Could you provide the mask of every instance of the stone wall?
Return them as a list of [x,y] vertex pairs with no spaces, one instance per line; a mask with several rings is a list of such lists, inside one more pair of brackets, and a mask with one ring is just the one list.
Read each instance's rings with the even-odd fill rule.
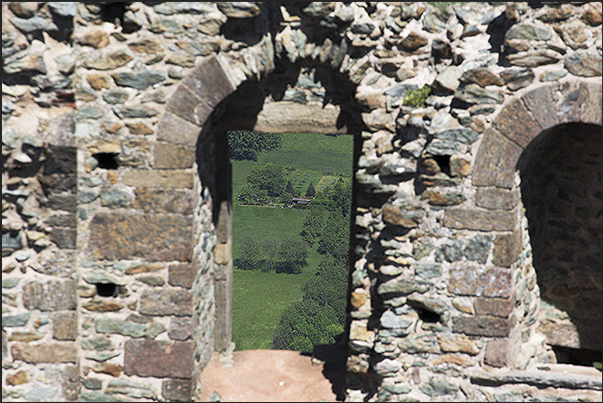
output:
[[[241,128],[269,131],[349,133],[355,136],[353,235],[347,330],[347,401],[464,400],[534,400],[558,397],[601,400],[600,382],[556,376],[541,369],[557,360],[551,345],[600,350],[600,326],[583,326],[583,317],[600,317],[601,257],[601,155],[590,152],[601,146],[601,7],[599,3],[546,4],[534,6],[523,3],[468,3],[441,10],[426,3],[15,3],[3,3],[3,400],[187,400],[195,397],[196,380],[213,353],[231,350],[232,261],[231,257],[230,174],[225,130]],[[425,86],[432,89],[423,106],[405,105],[408,92]],[[582,180],[594,184],[584,189],[576,186]],[[557,273],[567,273],[567,280],[560,284]],[[555,230],[553,239],[540,235]]]

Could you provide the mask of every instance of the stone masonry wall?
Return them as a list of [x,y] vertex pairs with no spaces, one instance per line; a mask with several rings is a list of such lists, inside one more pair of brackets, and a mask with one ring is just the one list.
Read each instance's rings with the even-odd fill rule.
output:
[[[465,3],[442,10],[427,3],[370,2],[358,3],[11,3],[2,3],[3,57],[3,188],[3,401],[194,400],[199,376],[213,353],[230,351],[232,281],[230,185],[226,129],[347,133],[355,136],[353,236],[346,343],[348,349],[346,391],[347,401],[525,401],[560,398],[601,401],[601,383],[586,377],[561,376],[542,370],[556,361],[552,345],[600,350],[601,327],[579,325],[582,317],[601,317],[600,276],[601,258],[601,155],[589,151],[601,147],[601,3]],[[431,91],[424,104],[410,107],[404,97],[426,85]],[[552,241],[540,236],[548,227],[559,231]],[[541,186],[548,199],[529,193]],[[598,341],[583,342],[586,334],[600,335]],[[575,185],[584,180],[594,184],[586,190]],[[559,283],[557,273],[567,273],[567,281]],[[569,346],[557,340],[569,336]]]

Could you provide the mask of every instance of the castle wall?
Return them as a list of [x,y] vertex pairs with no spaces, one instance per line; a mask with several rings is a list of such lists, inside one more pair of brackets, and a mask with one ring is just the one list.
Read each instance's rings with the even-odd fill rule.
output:
[[[426,3],[311,3],[307,6],[246,3],[3,3],[3,399],[12,401],[176,400],[194,399],[198,376],[213,353],[230,350],[232,273],[229,165],[225,130],[232,128],[354,134],[356,143],[353,230],[347,333],[347,400],[446,401],[524,400],[557,397],[601,400],[600,388],[540,370],[557,359],[550,348],[561,335],[571,334],[573,348],[600,349],[600,327],[579,328],[582,317],[600,317],[601,203],[601,184],[601,155],[588,152],[601,144],[601,8],[599,3],[530,6],[526,3],[460,3],[446,13]],[[408,106],[407,94],[427,84],[432,92],[420,106]],[[545,169],[557,185],[569,184],[565,199],[535,172]],[[552,242],[539,235],[547,225],[561,230]],[[566,270],[570,279],[563,283],[549,270]],[[572,295],[591,293],[593,303],[578,302]],[[585,190],[575,185],[582,181],[595,184]],[[575,248],[563,258],[565,248]]]

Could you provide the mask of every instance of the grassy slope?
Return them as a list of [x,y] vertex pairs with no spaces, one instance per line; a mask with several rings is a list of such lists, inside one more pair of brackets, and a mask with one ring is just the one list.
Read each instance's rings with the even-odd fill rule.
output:
[[[234,269],[233,290],[233,338],[237,350],[272,348],[272,337],[282,313],[293,302],[302,299],[301,287],[315,272],[321,256],[312,248],[308,260],[308,265],[302,274],[294,275],[271,273],[251,272]],[[331,137],[317,134],[284,134],[282,149],[261,154],[257,161],[294,166],[298,172],[298,178],[305,178],[305,182],[296,182],[305,191],[310,179],[316,186],[321,177],[329,173],[344,173],[351,177],[353,140],[352,136]],[[233,161],[233,198],[235,202],[233,209],[233,258],[237,258],[240,252],[237,241],[243,234],[250,233],[258,237],[270,237],[278,240],[298,237],[309,211],[300,209],[272,208],[236,205],[236,194],[245,181],[246,176],[255,163],[251,161]]]

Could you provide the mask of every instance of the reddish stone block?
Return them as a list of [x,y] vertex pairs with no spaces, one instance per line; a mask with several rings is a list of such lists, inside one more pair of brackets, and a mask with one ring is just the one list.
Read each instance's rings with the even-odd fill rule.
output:
[[488,128],[485,132],[477,154],[472,172],[472,183],[476,186],[494,186],[511,189],[514,185],[515,181],[515,174],[517,162],[524,149],[494,129]]
[[489,315],[498,317],[507,318],[511,312],[513,307],[513,304],[510,298],[505,299],[497,298],[477,298],[474,302],[475,311],[477,315]]
[[194,366],[193,363],[194,343],[190,341],[184,342],[174,342],[150,340],[128,340],[125,342],[124,355],[124,374],[131,376],[169,378],[183,378],[188,379],[192,378]]
[[489,268],[481,266],[476,266],[460,265],[451,268],[448,286],[448,291],[457,295],[464,295],[482,297],[497,297],[508,298],[511,294],[512,281],[511,270],[494,267]]
[[176,264],[169,267],[168,278],[168,283],[173,286],[178,286],[186,288],[191,288],[194,282],[196,273],[196,268],[191,264]]
[[139,215],[123,214],[100,213],[93,218],[90,227],[89,253],[94,258],[101,260],[107,259],[114,260],[130,259],[136,257],[140,257],[150,261],[169,261],[173,260],[190,261],[192,254],[192,220],[185,216],[154,214]]
[[505,337],[509,335],[510,327],[509,321],[506,319],[487,316],[478,316],[468,317],[465,316],[461,317],[457,317],[453,318],[453,332],[463,333],[468,335],[496,337]]
[[507,339],[499,339],[497,340],[492,340],[487,344],[484,359],[484,363],[491,366],[500,368],[508,366],[509,358],[509,345]]
[[510,231],[517,227],[518,223],[517,214],[515,211],[495,211],[471,209],[462,209],[450,209],[446,210],[443,224],[446,227],[457,229],[464,229],[484,231]]

